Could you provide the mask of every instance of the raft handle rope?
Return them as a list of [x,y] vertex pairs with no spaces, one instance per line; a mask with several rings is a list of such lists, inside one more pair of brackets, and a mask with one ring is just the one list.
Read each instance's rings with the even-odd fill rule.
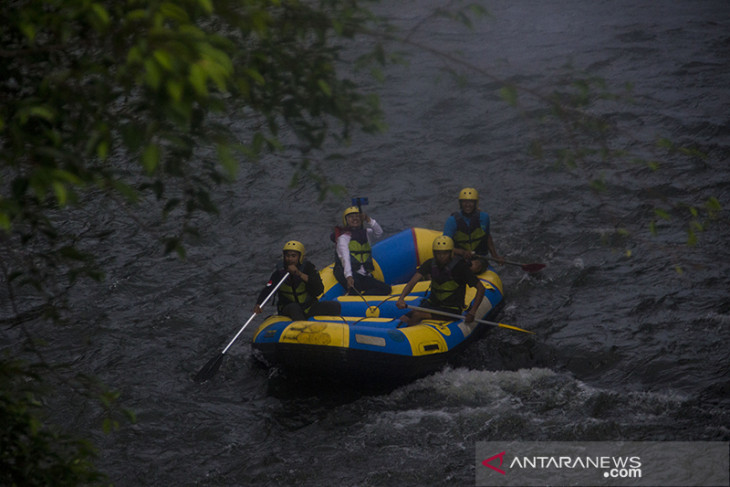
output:
[[360,291],[353,287],[356,293],[361,297],[368,307],[367,311],[365,316],[352,323],[352,325],[356,325],[361,321],[368,318],[375,318],[379,317],[379,307],[389,300],[393,299],[397,299],[400,297],[395,295],[387,297],[378,304],[374,306],[369,306],[369,302],[367,300]]
[[359,290],[353,286],[352,288],[357,294],[365,303],[368,307],[364,318],[379,318],[379,307],[383,302],[376,306],[370,306],[367,300]]

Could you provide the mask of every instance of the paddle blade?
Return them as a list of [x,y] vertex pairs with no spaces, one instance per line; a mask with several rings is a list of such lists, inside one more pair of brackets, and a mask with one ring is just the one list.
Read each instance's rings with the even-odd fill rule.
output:
[[529,273],[535,273],[541,270],[546,267],[546,265],[541,263],[533,263],[529,264],[523,264],[522,267],[523,270]]
[[220,354],[212,358],[196,375],[194,379],[197,382],[204,382],[212,378],[216,374],[220,367],[224,358],[224,354],[220,352]]
[[497,326],[504,328],[522,332],[530,334],[534,334],[534,332],[527,330],[514,326],[501,323],[498,323]]

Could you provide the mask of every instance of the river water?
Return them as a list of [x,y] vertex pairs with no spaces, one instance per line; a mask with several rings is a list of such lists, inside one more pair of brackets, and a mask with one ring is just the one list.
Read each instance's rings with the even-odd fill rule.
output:
[[[699,235],[698,246],[687,247],[682,208],[671,208],[671,200],[699,206],[710,196],[730,205],[730,6],[727,1],[497,0],[487,5],[493,17],[477,23],[472,33],[441,20],[430,20],[412,39],[462,54],[476,67],[460,85],[441,72],[442,62],[424,53],[414,53],[409,66],[390,67],[381,93],[390,131],[378,136],[356,136],[342,160],[322,163],[332,182],[345,186],[347,194],[319,201],[313,183],[290,189],[292,170],[279,157],[243,171],[237,184],[220,192],[221,216],[200,221],[204,234],[189,246],[187,263],[161,256],[152,234],[129,235],[127,217],[121,212],[107,224],[116,230],[114,247],[102,248],[108,279],[101,285],[77,286],[70,297],[79,328],[57,330],[48,353],[100,378],[121,392],[120,404],[135,411],[139,420],[110,435],[93,434],[100,448],[99,464],[117,486],[160,485],[475,485],[475,443],[483,441],[730,440],[730,364],[729,227],[727,211]],[[412,225],[441,229],[463,186],[475,186],[481,193],[480,206],[491,214],[493,235],[499,252],[513,260],[548,264],[542,273],[533,277],[512,266],[500,267],[507,300],[500,321],[535,331],[535,337],[503,329],[491,331],[448,369],[407,385],[382,392],[295,383],[256,365],[248,345],[257,320],[230,351],[216,379],[200,385],[191,380],[198,369],[221,350],[250,315],[257,292],[268,276],[284,242],[295,237],[306,244],[310,259],[320,268],[331,262],[333,250],[328,235],[351,196],[369,197],[368,211],[390,235]],[[497,77],[547,94],[560,87],[567,68],[605,79],[617,91],[632,84],[632,103],[605,103],[597,108],[617,127],[612,144],[649,158],[658,136],[697,145],[707,158],[665,157],[656,172],[625,158],[564,168],[548,158],[537,162],[526,154],[530,137],[543,136],[557,144],[568,144],[559,125],[536,126],[499,99]],[[95,405],[61,400],[58,415],[77,430],[93,428],[102,420]],[[431,1],[409,1],[382,8],[403,27],[417,25],[433,6]],[[654,205],[668,210],[673,220],[658,220],[658,236],[649,231]],[[604,176],[606,191],[591,191],[590,179]],[[526,111],[537,114],[534,100],[523,98]]]

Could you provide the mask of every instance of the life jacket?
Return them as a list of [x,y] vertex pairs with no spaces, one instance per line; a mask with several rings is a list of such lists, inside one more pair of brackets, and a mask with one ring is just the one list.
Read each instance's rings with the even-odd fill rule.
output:
[[[308,292],[306,283],[298,276],[290,276],[281,285],[278,290],[278,299],[277,308],[280,313],[286,305],[293,303],[297,303],[301,305],[305,314],[307,313],[316,300],[316,296],[311,296]],[[281,279],[286,271],[283,267],[279,267],[279,272],[278,279]],[[301,270],[306,262],[305,261],[297,267]]]
[[442,267],[438,266],[434,258],[431,268],[431,290],[428,298],[431,304],[441,307],[448,308],[453,308],[459,312],[463,311],[465,298],[466,286],[460,284],[453,278],[453,269],[458,264],[461,259],[453,258],[448,264]]
[[[354,273],[363,266],[367,272],[372,273],[375,269],[372,256],[372,249],[369,241],[367,237],[367,230],[363,227],[343,229],[337,226],[332,238],[335,242],[338,237],[344,233],[349,233],[351,237],[349,244],[349,250],[351,266]],[[341,269],[343,266],[335,250],[335,267]]]
[[488,252],[488,235],[481,226],[480,219],[480,215],[479,211],[475,211],[472,217],[467,221],[463,216],[461,212],[456,212],[452,214],[456,221],[457,228],[453,239],[456,247],[484,254]]

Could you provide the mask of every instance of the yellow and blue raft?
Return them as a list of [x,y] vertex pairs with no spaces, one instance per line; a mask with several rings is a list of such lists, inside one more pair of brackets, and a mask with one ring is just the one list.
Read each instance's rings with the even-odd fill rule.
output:
[[[404,286],[423,262],[432,257],[432,242],[441,232],[420,228],[410,228],[373,245],[374,276],[391,285],[392,289],[390,296],[348,295],[333,275],[333,263],[320,271],[325,287],[321,300],[335,300],[341,303],[341,316],[315,316],[305,321],[292,321],[289,317],[276,315],[268,317],[259,327],[252,338],[255,355],[265,363],[293,373],[321,376],[338,376],[343,378],[382,382],[407,381],[433,373],[441,368],[466,345],[478,337],[487,325],[448,318],[441,320],[424,320],[419,325],[399,328],[399,317],[408,311],[398,309],[395,304]],[[503,303],[502,281],[490,266],[486,271],[478,276],[485,288],[485,295],[476,315],[477,319],[488,320],[497,314]],[[427,293],[430,285],[430,281],[421,281],[406,298],[406,304],[418,306]],[[470,304],[477,291],[469,287],[466,294],[466,305]]]

